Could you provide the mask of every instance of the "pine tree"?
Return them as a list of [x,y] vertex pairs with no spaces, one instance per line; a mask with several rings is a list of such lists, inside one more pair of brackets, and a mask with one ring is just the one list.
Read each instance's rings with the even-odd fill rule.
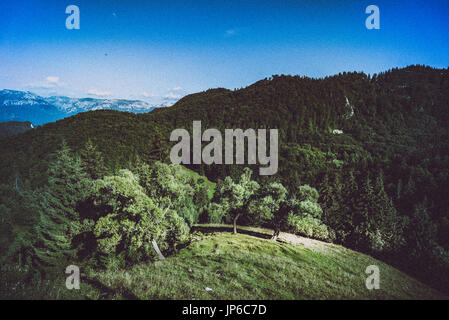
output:
[[405,219],[399,216],[397,211],[393,204],[393,202],[386,192],[384,186],[383,174],[382,173],[377,176],[375,183],[374,190],[375,191],[373,207],[373,217],[375,220],[379,230],[382,234],[382,241],[384,244],[382,247],[382,251],[393,251],[398,249],[404,242],[403,231],[405,227]]
[[339,217],[336,217],[339,226],[335,228],[337,237],[342,242],[346,244],[351,244],[350,236],[354,229],[354,217],[357,211],[358,205],[360,204],[359,197],[359,187],[357,183],[354,171],[350,170],[351,171],[345,173],[347,177],[344,183],[344,186],[341,193],[342,197],[341,206],[341,212],[339,213]]
[[385,191],[382,174],[379,174],[373,182],[369,175],[366,176],[361,187],[360,192],[359,201],[355,211],[354,219],[355,230],[353,236],[353,240],[356,247],[366,251],[381,252],[390,252],[399,248],[403,243],[403,236],[404,220],[399,217],[391,199]]
[[326,174],[324,178],[319,191],[320,197],[320,203],[323,209],[323,222],[328,226],[334,230],[339,242],[344,242],[347,235],[345,231],[345,227],[350,224],[351,216],[344,210],[343,191],[343,185],[341,182],[339,173],[334,173],[330,174]]
[[354,231],[351,236],[351,245],[352,245],[365,251],[369,251],[371,247],[370,242],[370,233],[373,227],[375,228],[372,222],[372,208],[375,203],[374,196],[374,191],[372,183],[369,174],[364,179],[359,191],[359,194],[357,198],[356,204],[353,208],[353,217]]
[[81,152],[82,167],[89,177],[94,180],[102,178],[105,176],[107,171],[104,163],[104,159],[101,153],[97,149],[90,139],[86,143],[84,148]]
[[82,169],[81,164],[81,160],[73,154],[64,140],[61,149],[56,152],[54,161],[50,163],[48,170],[48,184],[41,193],[41,205],[40,220],[36,227],[37,237],[34,247],[35,255],[35,264],[40,270],[51,268],[74,259],[76,252],[71,246],[71,241],[75,235],[79,232],[81,225],[78,212],[76,211],[76,207],[79,202],[86,197],[88,190],[88,182],[86,173]]

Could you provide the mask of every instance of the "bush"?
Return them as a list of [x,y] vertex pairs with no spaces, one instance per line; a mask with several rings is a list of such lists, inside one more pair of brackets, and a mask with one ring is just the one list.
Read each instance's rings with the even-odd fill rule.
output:
[[326,225],[325,225],[319,220],[310,216],[302,217],[291,213],[288,217],[287,222],[290,227],[290,231],[294,232],[294,233],[299,235],[317,239],[328,241],[332,240],[332,236]]
[[207,210],[209,223],[216,224],[221,224],[225,215],[227,211],[223,206],[223,205],[216,203],[211,203],[208,208]]
[[302,201],[308,200],[314,202],[318,201],[319,195],[318,191],[314,188],[308,185],[303,185],[298,188],[298,198],[301,202]]
[[198,223],[199,219],[199,212],[197,208],[194,204],[191,198],[186,198],[183,204],[179,206],[178,212],[179,216],[183,218],[190,228],[194,224]]
[[[190,232],[190,228],[185,222],[185,220],[174,211],[172,209],[166,213],[167,230],[160,242],[162,245],[161,249],[176,249],[176,245],[184,242],[188,240]],[[163,246],[166,244],[167,248]]]
[[319,219],[320,218],[322,214],[322,210],[320,206],[317,202],[309,200],[299,201],[299,207],[300,215],[305,216],[311,216],[311,217]]

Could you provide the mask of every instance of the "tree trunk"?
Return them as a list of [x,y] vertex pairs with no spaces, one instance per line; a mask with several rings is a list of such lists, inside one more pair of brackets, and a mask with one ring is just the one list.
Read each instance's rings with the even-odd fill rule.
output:
[[233,223],[234,227],[233,233],[236,234],[237,234],[237,219],[239,218],[240,214],[237,214],[237,215],[234,219]]
[[153,238],[152,243],[153,247],[156,252],[157,253],[160,260],[166,259],[165,258],[161,252],[155,240]]
[[277,229],[274,229],[274,231],[273,235],[271,239],[276,241],[278,239],[280,232],[279,228],[275,228]]

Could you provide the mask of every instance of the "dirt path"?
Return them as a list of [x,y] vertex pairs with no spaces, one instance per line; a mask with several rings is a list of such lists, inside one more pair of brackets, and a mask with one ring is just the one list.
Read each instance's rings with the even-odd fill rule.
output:
[[[321,241],[303,237],[294,234],[283,232],[281,232],[278,239],[279,242],[284,242],[303,246],[313,251],[320,252],[328,252],[330,248],[337,249],[339,246],[333,244],[327,243]],[[270,239],[273,233],[273,230],[258,227],[238,226],[236,231],[239,233],[250,235],[257,237],[266,239]],[[191,229],[194,231],[199,231],[204,233],[223,232],[233,232],[233,225],[207,224],[198,224]]]

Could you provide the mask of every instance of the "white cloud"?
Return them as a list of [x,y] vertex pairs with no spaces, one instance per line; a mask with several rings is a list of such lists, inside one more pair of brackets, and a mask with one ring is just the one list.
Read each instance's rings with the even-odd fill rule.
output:
[[146,97],[147,98],[151,96],[150,94],[146,92],[142,92],[142,96]]
[[57,76],[47,76],[44,81],[42,81],[35,83],[31,83],[26,86],[28,87],[38,89],[49,89],[58,87],[62,85],[63,84],[59,83],[59,77]]
[[175,91],[182,91],[183,89],[183,88],[178,86],[178,87],[173,88],[170,90]]
[[182,97],[179,95],[174,94],[176,93],[171,92],[163,96],[163,98],[168,99],[179,99]]
[[48,76],[47,75],[46,80],[48,83],[52,83],[55,84],[59,82],[59,77],[57,76]]
[[111,92],[107,91],[102,91],[95,89],[91,89],[86,92],[90,95],[99,96],[108,96],[112,94]]

